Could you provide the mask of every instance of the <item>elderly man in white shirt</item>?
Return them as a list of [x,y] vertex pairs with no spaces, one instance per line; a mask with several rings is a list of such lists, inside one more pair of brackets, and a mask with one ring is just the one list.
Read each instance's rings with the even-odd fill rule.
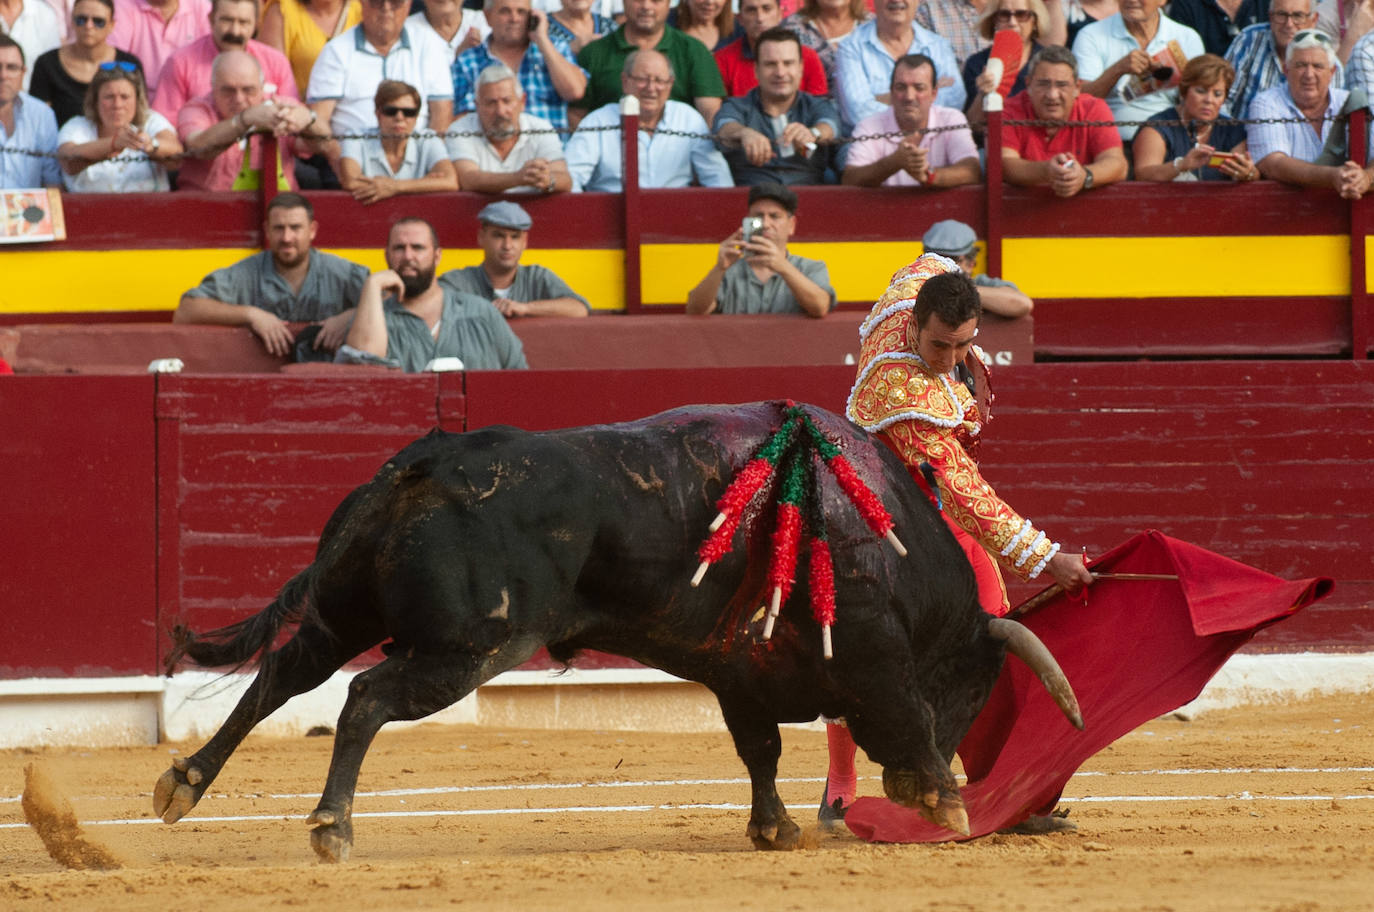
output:
[[[1176,98],[1176,92],[1159,89],[1138,94],[1132,86],[1133,79],[1143,79],[1147,90],[1161,83],[1176,83],[1186,61],[1205,52],[1202,40],[1196,31],[1169,18],[1161,13],[1166,0],[1120,0],[1118,13],[1084,27],[1076,36],[1072,50],[1078,62],[1078,74],[1083,92],[1106,100],[1116,121],[1141,121],[1173,104]],[[1175,41],[1184,59],[1162,62],[1155,57],[1168,48]],[[1134,137],[1138,126],[1118,126],[1121,137],[1128,141]]]
[[[64,23],[54,10],[41,0],[0,0],[0,33],[7,34],[21,46],[27,61],[35,61],[41,55],[60,46],[63,38]],[[25,93],[29,90],[33,67],[25,69],[22,88]]]
[[478,76],[475,94],[477,110],[457,119],[447,143],[458,175],[459,189],[481,192],[554,192],[571,190],[572,186],[561,142],[551,122],[524,112],[524,89],[514,71],[502,63],[493,63],[484,68]]
[[[434,33],[417,32],[405,27],[409,0],[363,0],[361,24],[330,40],[315,61],[306,95],[310,107],[336,137],[361,135],[377,125],[374,107],[375,92],[384,78],[405,82],[421,90],[424,106],[415,129],[445,132],[452,121],[453,88],[448,66],[452,58],[447,46]],[[339,155],[337,142],[327,153],[333,160]]]
[[[675,77],[669,59],[659,51],[639,49],[628,55],[622,73],[622,89],[625,95],[634,95],[639,103],[638,167],[640,188],[687,187],[695,181],[702,186],[717,187],[735,186],[727,163],[710,138],[705,120],[693,106],[669,99]],[[588,114],[568,142],[565,153],[576,189],[595,192],[623,192],[623,172],[621,136],[618,128],[621,116],[618,103],[609,103]],[[675,134],[659,133],[660,128]]]

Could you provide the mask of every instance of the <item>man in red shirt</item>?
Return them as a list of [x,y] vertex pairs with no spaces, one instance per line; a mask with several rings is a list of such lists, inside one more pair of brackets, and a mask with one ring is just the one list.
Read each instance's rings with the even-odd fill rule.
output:
[[[743,96],[758,85],[755,56],[755,45],[760,34],[780,24],[782,16],[778,0],[741,0],[737,19],[746,34],[715,52],[714,57],[725,84],[727,94],[732,97]],[[802,70],[801,91],[816,95],[824,96],[828,94],[828,84],[824,68],[816,52],[802,45]]]
[[[1032,61],[1026,90],[1008,100],[1004,114],[1005,120],[1035,120],[1067,125],[1060,126],[1008,125],[1004,131],[1002,153],[1004,181],[1019,186],[1049,185],[1057,196],[1070,197],[1091,188],[1127,178],[1127,165],[1118,131],[1112,124],[1113,116],[1104,100],[1079,92],[1076,60],[1071,51],[1061,46],[1049,46],[1038,51]],[[1084,121],[1104,124],[1096,126],[1068,125]]]

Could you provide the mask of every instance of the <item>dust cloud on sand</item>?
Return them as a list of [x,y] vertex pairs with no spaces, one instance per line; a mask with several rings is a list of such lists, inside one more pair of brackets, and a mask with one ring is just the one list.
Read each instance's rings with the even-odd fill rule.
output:
[[121,864],[109,849],[84,835],[73,808],[46,767],[38,763],[28,763],[24,769],[25,785],[21,802],[26,820],[42,841],[52,859],[67,868],[83,870],[89,869],[104,870],[119,868]]

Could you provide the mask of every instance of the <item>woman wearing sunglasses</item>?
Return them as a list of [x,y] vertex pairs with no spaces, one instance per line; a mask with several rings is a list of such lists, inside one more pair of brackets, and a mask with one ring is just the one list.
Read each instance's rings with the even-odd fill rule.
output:
[[114,61],[99,65],[87,89],[84,114],[67,121],[58,134],[58,158],[63,172],[65,188],[70,192],[145,192],[170,190],[165,165],[181,155],[182,147],[174,128],[164,117],[149,108],[141,71],[132,64]]
[[73,41],[39,56],[34,63],[30,93],[53,108],[59,126],[83,113],[87,88],[101,64],[119,62],[141,70],[140,60],[132,54],[112,47],[107,40],[114,23],[113,0],[76,0],[71,13]]
[[[1029,73],[1029,61],[1041,44],[1041,38],[1048,33],[1051,25],[1048,11],[1042,0],[996,0],[986,5],[978,21],[978,32],[985,40],[992,40],[996,32],[1015,29],[1022,41],[1016,79],[1007,97],[1024,91]],[[965,111],[969,124],[980,132],[985,121],[983,105],[986,94],[996,89],[1001,80],[994,80],[988,68],[992,48],[988,47],[968,57],[961,72],[968,101]]]
[[407,83],[394,80],[382,80],[374,97],[378,124],[365,139],[347,139],[342,142],[340,166],[340,182],[359,202],[368,205],[401,193],[420,193],[459,189],[456,172],[442,140],[432,134],[414,135],[421,106],[419,90]]

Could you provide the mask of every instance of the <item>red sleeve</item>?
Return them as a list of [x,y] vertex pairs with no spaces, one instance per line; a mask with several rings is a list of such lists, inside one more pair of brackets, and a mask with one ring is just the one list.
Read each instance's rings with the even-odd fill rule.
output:
[[819,57],[813,49],[802,46],[802,52],[803,74],[801,84],[801,90],[814,95],[824,96],[828,94],[828,83],[824,69]]
[[[1112,148],[1121,148],[1123,144],[1118,129],[1113,125],[1089,127],[1088,148],[1088,162],[1095,161],[1100,154]],[[1112,113],[1105,100],[1093,97],[1087,109],[1085,120],[1114,122]]]

